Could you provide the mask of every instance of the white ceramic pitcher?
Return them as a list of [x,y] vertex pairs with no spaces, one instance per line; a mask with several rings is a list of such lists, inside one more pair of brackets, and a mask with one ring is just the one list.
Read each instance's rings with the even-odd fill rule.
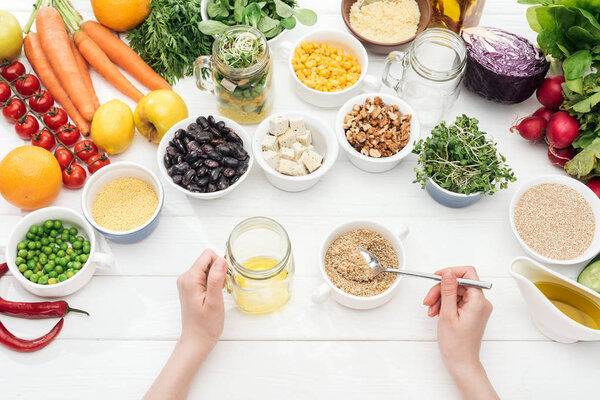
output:
[[600,294],[555,272],[539,263],[527,257],[518,257],[512,261],[509,272],[517,283],[519,289],[529,308],[534,324],[546,337],[561,343],[573,343],[577,341],[593,341],[600,340],[600,330],[589,328],[573,320],[564,314],[535,286],[535,282],[549,282],[559,284],[573,290],[599,305],[600,305]]

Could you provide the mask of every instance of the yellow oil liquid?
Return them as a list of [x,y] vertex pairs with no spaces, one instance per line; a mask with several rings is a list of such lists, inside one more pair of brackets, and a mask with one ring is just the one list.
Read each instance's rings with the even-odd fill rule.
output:
[[599,330],[600,328],[600,306],[589,298],[565,286],[559,284],[548,282],[538,282],[534,284],[561,312],[573,320],[589,328]]
[[[232,294],[239,307],[246,312],[259,314],[272,312],[282,307],[290,299],[290,283],[288,279],[288,271],[285,269],[278,274],[270,278],[257,280],[245,277],[239,274],[234,276],[232,284]],[[265,271],[273,268],[278,264],[280,260],[270,257],[257,256],[249,259],[241,263],[244,268],[255,271]]]
[[445,27],[458,33],[462,28],[470,27],[478,25],[483,11],[485,0],[431,0],[432,16],[429,27]]

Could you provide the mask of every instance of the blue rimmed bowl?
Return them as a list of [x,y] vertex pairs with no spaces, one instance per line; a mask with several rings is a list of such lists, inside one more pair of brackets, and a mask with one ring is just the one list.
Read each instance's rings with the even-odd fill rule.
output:
[[[118,243],[128,244],[138,242],[150,235],[158,225],[160,215],[164,202],[164,191],[159,179],[151,170],[138,164],[130,162],[118,162],[104,167],[91,176],[88,180],[83,190],[82,197],[82,210],[85,218],[95,229],[108,239]],[[113,231],[100,226],[94,220],[92,214],[93,203],[99,192],[103,189],[105,185],[119,178],[137,178],[149,184],[158,196],[158,205],[152,217],[145,223],[137,228],[126,231]]]
[[441,187],[430,178],[429,178],[425,188],[428,194],[437,202],[445,206],[453,208],[462,208],[470,205],[478,201],[483,198],[484,194],[480,192],[474,193],[468,195],[452,192]]

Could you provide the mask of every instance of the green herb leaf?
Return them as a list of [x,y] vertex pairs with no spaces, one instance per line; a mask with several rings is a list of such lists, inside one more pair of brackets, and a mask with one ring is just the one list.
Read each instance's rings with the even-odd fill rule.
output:
[[220,2],[209,2],[207,5],[207,12],[210,18],[225,17],[229,16],[229,12],[227,8]]
[[258,28],[264,35],[264,33],[269,31],[277,26],[280,22],[269,17],[263,14],[260,19],[258,23]]
[[277,14],[281,17],[286,18],[292,16],[294,11],[292,7],[285,3],[281,0],[274,0],[275,8]]
[[235,20],[238,24],[243,22],[244,13],[244,9],[248,3],[248,0],[235,0],[234,7],[234,18]]
[[229,26],[219,21],[211,20],[201,21],[198,25],[200,30],[203,34],[208,35],[214,36],[220,34],[229,27]]
[[568,80],[572,80],[583,77],[584,74],[590,70],[592,63],[592,59],[591,54],[589,50],[580,50],[567,57],[563,63],[563,68],[565,72],[565,78]]
[[310,26],[314,25],[317,21],[317,15],[314,11],[306,9],[297,9],[299,10],[294,10],[294,14],[295,16],[301,24],[308,26]]
[[565,164],[565,169],[567,173],[580,179],[588,177],[596,168],[600,154],[600,138],[596,138],[596,139],[572,159]]
[[256,3],[251,3],[246,6],[244,12],[247,19],[248,24],[256,28],[262,12],[260,6]]
[[284,17],[281,21],[281,26],[285,29],[291,30],[292,29],[296,26],[296,18],[293,16],[285,18]]

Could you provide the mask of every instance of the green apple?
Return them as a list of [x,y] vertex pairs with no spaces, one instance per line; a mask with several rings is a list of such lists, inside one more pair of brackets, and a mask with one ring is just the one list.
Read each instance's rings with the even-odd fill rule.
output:
[[188,110],[186,104],[178,94],[171,90],[155,90],[144,96],[137,104],[134,114],[134,122],[138,131],[149,140],[158,144],[166,132],[176,123],[188,117]]
[[0,62],[7,60],[12,61],[18,59],[21,53],[21,49],[23,42],[23,34],[20,26],[16,18],[10,13],[6,11],[0,10]]

